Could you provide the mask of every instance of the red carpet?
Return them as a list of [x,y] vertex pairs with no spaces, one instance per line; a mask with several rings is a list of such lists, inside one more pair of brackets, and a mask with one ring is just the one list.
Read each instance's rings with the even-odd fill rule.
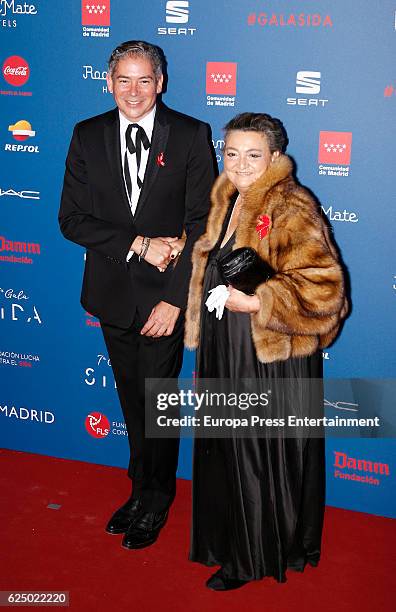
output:
[[[318,568],[308,567],[303,574],[289,572],[286,585],[267,579],[228,593],[210,592],[204,586],[204,582],[211,573],[211,569],[188,562],[191,482],[178,481],[178,493],[168,523],[155,545],[140,552],[121,549],[121,536],[109,536],[104,531],[104,525],[114,509],[128,497],[129,487],[125,472],[119,469],[11,451],[0,450],[0,481],[2,501],[0,510],[1,554],[0,590],[66,590],[70,592],[70,608],[77,611],[186,612],[236,611],[242,609],[271,612],[311,611],[332,612],[387,612],[395,609],[395,526],[393,520],[328,507],[326,511],[323,558]],[[61,504],[60,510],[49,509],[47,504]]]

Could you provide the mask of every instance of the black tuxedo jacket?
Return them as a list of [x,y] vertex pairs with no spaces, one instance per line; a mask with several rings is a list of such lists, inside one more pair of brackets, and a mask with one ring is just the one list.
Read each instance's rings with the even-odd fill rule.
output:
[[[209,126],[193,118],[171,110],[161,103],[157,104],[152,140],[144,180],[135,214],[132,215],[124,184],[120,151],[119,114],[117,109],[78,123],[74,130],[67,158],[59,218],[62,233],[68,239],[85,247],[87,252],[81,299],[84,308],[104,322],[123,328],[131,326],[137,308],[141,318],[145,320],[155,304],[162,300],[182,308],[186,306],[191,269],[191,252],[196,239],[204,230],[209,206],[210,192],[215,176],[215,165]],[[134,255],[128,264],[126,258],[131,244],[137,235],[152,237],[163,236],[181,236],[184,229],[187,236],[185,247],[175,266],[170,264],[164,274]],[[157,157],[162,153],[165,165],[161,165]]]

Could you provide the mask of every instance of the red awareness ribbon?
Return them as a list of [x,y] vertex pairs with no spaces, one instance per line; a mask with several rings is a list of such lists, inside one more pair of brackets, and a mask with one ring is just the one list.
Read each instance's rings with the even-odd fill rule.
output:
[[268,233],[270,226],[270,218],[266,215],[260,215],[258,219],[258,222],[256,226],[256,230],[259,236],[260,240],[262,240]]

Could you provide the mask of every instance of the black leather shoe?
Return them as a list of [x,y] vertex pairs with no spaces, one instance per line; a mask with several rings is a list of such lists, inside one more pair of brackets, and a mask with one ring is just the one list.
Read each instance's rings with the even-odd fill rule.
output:
[[165,525],[168,515],[168,510],[157,513],[144,513],[135,521],[130,526],[122,541],[122,547],[129,549],[138,549],[146,547],[154,543],[157,539],[161,529]]
[[142,512],[141,504],[140,500],[133,500],[131,497],[125,504],[114,513],[106,527],[106,532],[113,535],[126,533],[131,524]]
[[249,582],[241,580],[229,578],[224,576],[222,568],[221,568],[207,580],[206,585],[209,589],[216,591],[225,591],[232,590],[240,588]]

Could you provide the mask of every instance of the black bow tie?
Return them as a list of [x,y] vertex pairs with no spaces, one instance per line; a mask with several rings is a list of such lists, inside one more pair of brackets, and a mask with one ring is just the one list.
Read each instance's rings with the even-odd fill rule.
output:
[[[137,173],[137,181],[140,189],[142,185],[142,182],[139,178],[139,172],[141,160],[141,149],[142,145],[146,151],[150,146],[150,142],[145,131],[143,127],[135,123],[131,123],[133,124],[129,124],[126,130],[126,144],[128,151],[132,154],[136,153]],[[136,141],[134,145],[131,137],[131,133],[133,128],[137,128],[136,137]]]
[[[139,173],[141,158],[141,149],[142,143],[146,151],[150,146],[150,142],[144,129],[140,125],[133,123],[128,125],[125,135],[127,150],[132,154],[136,153],[137,177],[137,183],[140,190],[143,183],[139,177]],[[132,191],[132,185],[129,168],[127,151],[125,151],[124,160],[124,174],[129,198],[131,201]],[[136,143],[134,144],[131,137],[132,128],[137,128],[136,139]]]

